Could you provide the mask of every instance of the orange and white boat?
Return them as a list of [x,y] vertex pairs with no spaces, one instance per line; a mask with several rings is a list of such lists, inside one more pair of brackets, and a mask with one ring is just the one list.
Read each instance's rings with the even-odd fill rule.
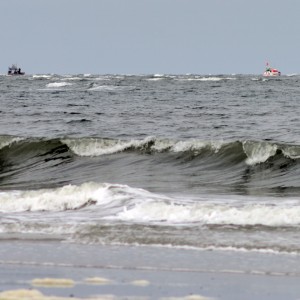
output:
[[282,73],[278,70],[274,68],[272,68],[270,67],[268,61],[266,64],[266,69],[264,73],[263,72],[263,76],[267,77],[274,76],[280,76],[281,74]]

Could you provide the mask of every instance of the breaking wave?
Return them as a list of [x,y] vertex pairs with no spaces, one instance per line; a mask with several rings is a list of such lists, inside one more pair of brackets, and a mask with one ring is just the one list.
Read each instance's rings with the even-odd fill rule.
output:
[[112,178],[118,183],[135,184],[139,186],[148,188],[152,182],[156,182],[155,186],[160,186],[159,181],[169,182],[169,192],[189,190],[193,193],[198,193],[205,188],[207,192],[220,191],[232,193],[251,193],[296,195],[300,188],[299,181],[300,167],[299,163],[300,151],[300,146],[264,141],[204,141],[195,139],[185,140],[178,140],[149,137],[142,139],[123,140],[93,137],[45,139],[41,138],[27,138],[8,136],[0,136],[0,186],[7,189],[24,188],[45,188],[96,180],[108,181]]
[[68,185],[58,188],[22,191],[18,190],[10,191],[1,191],[0,196],[0,239],[17,239],[24,240],[28,239],[43,240],[54,239],[80,243],[98,244],[145,245],[217,250],[258,251],[276,253],[286,253],[299,254],[300,201],[296,198],[290,198],[280,201],[271,197],[264,197],[258,201],[257,197],[245,196],[234,196],[229,199],[205,196],[196,198],[166,196],[162,194],[153,193],[143,189],[131,187],[127,185],[104,183],[89,182],[79,185]]
[[300,146],[263,141],[237,141],[231,142],[221,141],[204,141],[195,139],[181,140],[164,139],[153,137],[148,137],[144,139],[120,140],[116,139],[92,137],[72,138],[51,139],[35,138],[27,138],[4,135],[0,137],[0,150],[4,151],[17,151],[17,149],[22,147],[22,154],[26,156],[26,151],[41,149],[48,149],[49,151],[58,144],[67,146],[75,155],[83,157],[93,157],[105,155],[109,155],[124,152],[134,152],[150,154],[161,153],[167,153],[188,154],[192,157],[201,157],[201,155],[213,155],[218,156],[223,159],[229,158],[232,160],[244,160],[245,164],[250,165],[254,165],[261,164],[281,158],[296,160],[300,159]]
[[0,209],[2,213],[43,211],[54,212],[73,210],[86,210],[94,206],[92,219],[101,219],[139,223],[154,223],[173,225],[180,224],[219,225],[283,227],[300,225],[300,199],[293,198],[280,202],[271,197],[266,197],[257,202],[254,198],[247,196],[235,196],[230,199],[220,198],[198,197],[197,199],[172,197],[154,193],[138,188],[134,188],[126,185],[90,182],[79,185],[67,185],[59,188],[21,191],[19,190],[0,192]]
[[80,156],[96,156],[115,153],[132,150],[150,153],[163,152],[184,153],[188,152],[196,156],[206,152],[214,154],[226,152],[231,155],[236,155],[236,157],[245,156],[246,160],[244,161],[249,165],[253,165],[263,163],[275,156],[280,154],[285,157],[294,160],[300,158],[300,146],[295,145],[291,145],[261,141],[238,141],[234,142],[216,141],[203,141],[194,139],[182,141],[178,141],[167,139],[160,139],[153,137],[148,137],[142,140],[132,140],[126,141],[122,140],[95,138],[72,138],[62,139],[62,142],[66,144],[74,153]]

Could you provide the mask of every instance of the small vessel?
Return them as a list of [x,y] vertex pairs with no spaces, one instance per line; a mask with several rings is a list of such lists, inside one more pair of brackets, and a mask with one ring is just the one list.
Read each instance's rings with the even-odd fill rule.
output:
[[270,67],[268,61],[266,64],[266,69],[264,73],[263,72],[263,76],[267,77],[272,76],[280,76],[281,74],[281,72],[274,68],[272,68]]
[[8,68],[8,75],[25,75],[25,72],[22,72],[20,67],[19,69],[18,66],[16,64],[12,64],[12,66]]

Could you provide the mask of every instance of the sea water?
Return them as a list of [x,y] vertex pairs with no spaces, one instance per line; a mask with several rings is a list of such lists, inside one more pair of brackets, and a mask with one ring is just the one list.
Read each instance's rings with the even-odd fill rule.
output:
[[284,76],[269,79],[258,75],[100,75],[83,74],[67,75],[44,74],[19,76],[0,76],[0,239],[58,241],[95,245],[127,245],[198,249],[270,252],[300,255],[300,131],[299,106],[300,76]]

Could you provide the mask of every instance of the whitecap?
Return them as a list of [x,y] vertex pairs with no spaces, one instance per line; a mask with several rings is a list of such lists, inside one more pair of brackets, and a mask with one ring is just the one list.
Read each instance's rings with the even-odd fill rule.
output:
[[59,188],[35,190],[21,191],[21,190],[1,192],[0,195],[0,212],[12,212],[35,211],[56,211],[75,210],[87,206],[95,204],[104,204],[114,200],[114,194],[110,192],[111,185],[107,184],[85,183],[79,186],[73,185],[67,185]]
[[155,138],[152,137],[148,137],[143,140],[133,140],[127,141],[107,139],[95,138],[63,139],[60,141],[65,144],[76,154],[80,156],[98,156],[116,153],[121,152],[128,148],[133,147],[137,148],[142,146]]
[[70,86],[72,85],[72,83],[64,82],[52,82],[54,83],[50,83],[46,85],[48,88],[57,88],[61,87]]
[[9,146],[16,142],[23,140],[24,140],[24,138],[11,136],[0,136],[0,149],[5,148],[3,147]]
[[32,78],[37,79],[48,79],[52,78],[52,75],[46,75],[40,74],[42,75],[33,75]]
[[278,145],[265,142],[243,141],[243,147],[244,151],[247,156],[246,163],[250,165],[253,165],[265,162],[271,157],[275,155],[278,148]]

